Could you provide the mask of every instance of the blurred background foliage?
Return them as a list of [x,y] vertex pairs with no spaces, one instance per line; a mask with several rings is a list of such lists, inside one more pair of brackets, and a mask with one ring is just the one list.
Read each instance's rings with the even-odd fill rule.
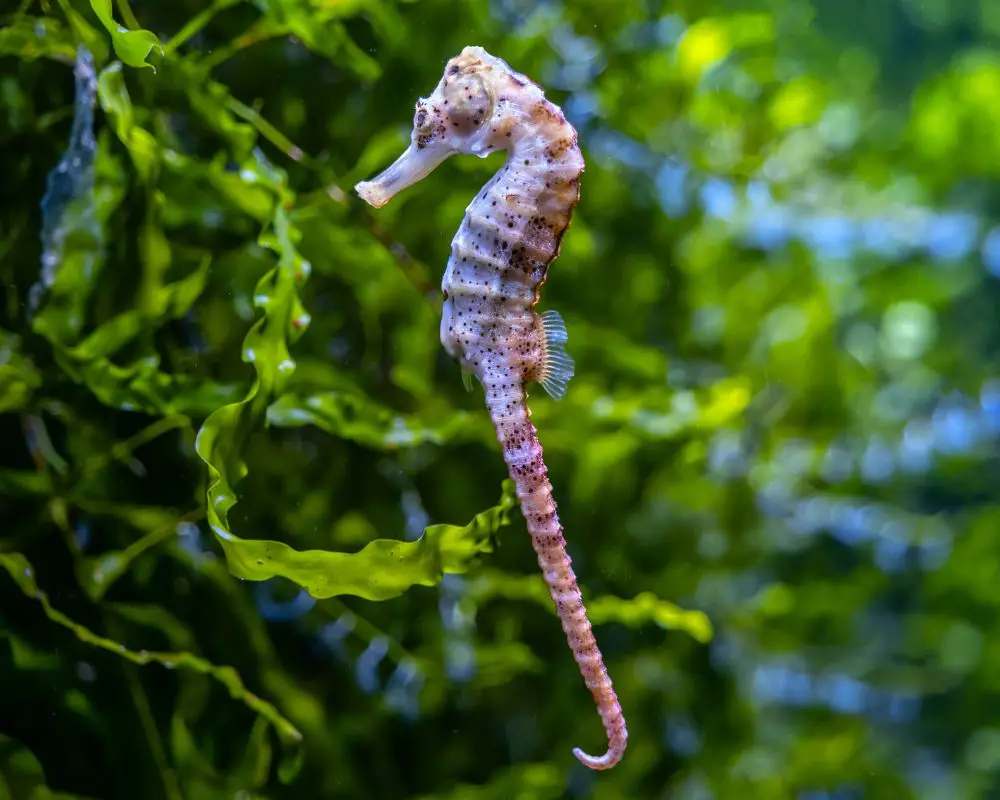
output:
[[[250,0],[5,0],[0,18],[0,797],[163,798],[796,798],[802,800],[1000,797],[1000,493],[993,478],[1000,421],[997,315],[1000,266],[1000,5],[993,0],[530,1]],[[603,742],[597,717],[548,603],[478,390],[468,395],[438,342],[438,281],[464,207],[500,160],[457,159],[375,214],[349,188],[387,163],[406,143],[414,100],[435,86],[447,57],[480,44],[538,81],[578,129],[588,165],[581,204],[542,298],[566,317],[578,374],[562,404],[535,393],[532,402],[574,558],[632,732],[626,760],[611,773],[588,773],[568,753]]]

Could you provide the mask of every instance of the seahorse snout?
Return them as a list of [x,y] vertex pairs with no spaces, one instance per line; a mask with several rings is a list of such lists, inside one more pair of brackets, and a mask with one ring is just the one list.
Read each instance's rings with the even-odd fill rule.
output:
[[399,192],[423,179],[443,161],[455,152],[445,143],[435,143],[422,147],[412,143],[395,162],[373,179],[356,184],[355,189],[359,196],[374,208],[382,208]]

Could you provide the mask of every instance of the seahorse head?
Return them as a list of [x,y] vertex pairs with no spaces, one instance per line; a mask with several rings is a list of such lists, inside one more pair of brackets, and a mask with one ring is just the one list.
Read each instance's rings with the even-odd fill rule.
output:
[[[430,95],[417,101],[409,147],[392,165],[371,181],[361,182],[355,187],[360,196],[374,207],[382,207],[397,193],[424,178],[449,156],[459,153],[470,153],[484,157],[495,150],[503,149],[502,138],[510,128],[513,119],[509,108],[498,109],[498,89],[505,81],[508,86],[523,87],[530,85],[528,79],[515,73],[504,61],[491,55],[481,48],[469,46],[448,62],[441,80]],[[502,114],[509,119],[497,120],[497,114]]]

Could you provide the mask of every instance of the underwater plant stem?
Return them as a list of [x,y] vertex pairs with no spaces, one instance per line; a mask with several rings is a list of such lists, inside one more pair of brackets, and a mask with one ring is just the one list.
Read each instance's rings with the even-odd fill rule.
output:
[[203,29],[220,11],[237,4],[241,0],[216,0],[210,6],[189,19],[181,29],[167,42],[163,44],[163,51],[165,56],[172,55],[178,48]]
[[126,26],[131,30],[140,30],[141,26],[131,9],[128,0],[117,0],[117,4],[119,11]]
[[[144,688],[138,675],[136,665],[129,661],[122,664],[129,690],[138,718],[163,785],[164,794],[168,800],[185,800],[181,790],[176,774],[171,767]],[[106,628],[113,639],[123,641],[124,635],[121,626],[113,620],[102,610],[101,616]]]

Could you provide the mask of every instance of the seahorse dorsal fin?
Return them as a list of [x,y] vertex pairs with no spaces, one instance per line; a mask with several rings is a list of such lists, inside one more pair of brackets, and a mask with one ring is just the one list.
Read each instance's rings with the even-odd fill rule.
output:
[[545,341],[545,349],[544,360],[541,371],[541,383],[546,392],[555,400],[561,400],[566,392],[568,384],[575,372],[574,361],[565,349],[568,338],[565,322],[556,310],[548,310],[541,315]]

